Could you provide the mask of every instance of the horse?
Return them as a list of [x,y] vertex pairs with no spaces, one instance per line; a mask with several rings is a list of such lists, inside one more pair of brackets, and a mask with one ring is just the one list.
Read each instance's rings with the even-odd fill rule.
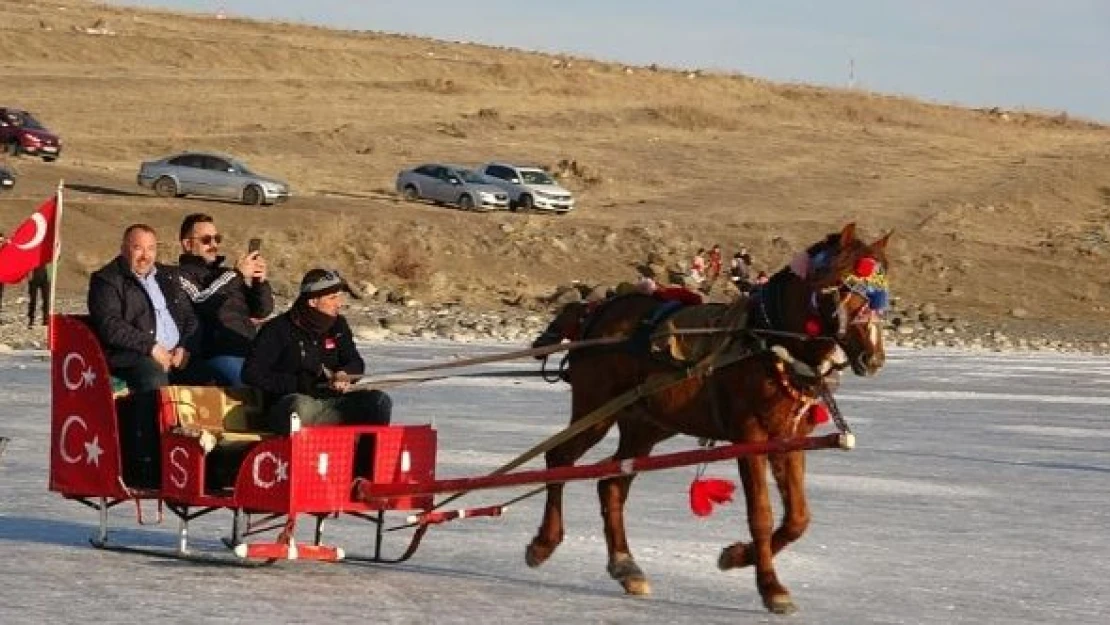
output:
[[[853,223],[797,254],[792,262],[751,294],[709,312],[710,305],[692,306],[727,324],[703,335],[702,350],[689,350],[702,366],[697,374],[643,397],[546,452],[548,468],[572,465],[617,425],[620,434],[614,460],[648,455],[656,444],[678,434],[718,441],[753,442],[809,435],[815,425],[802,417],[845,367],[864,377],[876,375],[885,363],[881,317],[889,302],[887,245],[891,232],[869,244],[858,238]],[[766,608],[773,613],[788,614],[797,610],[789,592],[777,577],[772,557],[804,534],[811,519],[804,488],[805,456],[801,450],[741,457],[737,461],[746,503],[751,543],[736,542],[723,548],[717,562],[722,571],[755,565],[757,589]],[[688,341],[662,356],[629,341],[615,345],[570,350],[565,375],[572,389],[572,424],[633,389],[691,364],[674,360]],[[587,307],[574,304],[563,310],[539,341],[550,343],[559,326],[576,326],[580,339],[644,335],[646,325],[662,304],[651,295],[633,294],[608,299],[581,318]],[[631,595],[651,594],[648,579],[633,558],[625,530],[624,508],[635,474],[602,479],[597,484],[608,555],[608,573]],[[526,565],[535,568],[548,561],[564,538],[562,507],[563,483],[546,484],[546,500],[541,524],[525,551]],[[766,474],[769,465],[785,507],[780,525],[774,528]],[[687,339],[672,331],[672,346]]]

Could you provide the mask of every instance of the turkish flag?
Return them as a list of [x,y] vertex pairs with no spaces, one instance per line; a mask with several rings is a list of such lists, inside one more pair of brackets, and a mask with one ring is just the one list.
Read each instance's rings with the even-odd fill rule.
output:
[[43,203],[30,217],[20,224],[8,238],[7,242],[0,247],[0,283],[8,284],[17,283],[35,268],[51,263],[54,259],[58,196],[55,195]]

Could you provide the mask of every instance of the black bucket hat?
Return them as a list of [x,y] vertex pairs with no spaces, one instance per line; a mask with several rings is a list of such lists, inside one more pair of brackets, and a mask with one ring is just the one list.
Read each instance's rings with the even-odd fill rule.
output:
[[361,299],[360,295],[353,290],[348,283],[337,271],[320,268],[309,270],[302,278],[299,289],[300,296],[306,298],[320,297],[342,291],[347,292],[353,299]]

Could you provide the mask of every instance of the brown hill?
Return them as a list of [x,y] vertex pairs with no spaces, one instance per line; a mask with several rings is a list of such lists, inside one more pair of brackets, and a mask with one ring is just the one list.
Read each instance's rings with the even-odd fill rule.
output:
[[[634,276],[634,266],[654,253],[672,261],[685,259],[699,246],[750,247],[761,267],[776,268],[795,250],[852,219],[873,235],[895,229],[895,294],[969,320],[1009,327],[1063,325],[1076,334],[1097,336],[1110,320],[1107,255],[1110,250],[1110,129],[1062,115],[972,110],[862,92],[780,84],[740,77],[642,68],[411,37],[108,7],[77,0],[34,2],[0,0],[0,104],[28,108],[65,138],[65,152],[58,163],[6,158],[22,176],[16,191],[0,198],[0,229],[10,229],[63,178],[70,187],[64,228],[66,247],[60,290],[83,291],[88,271],[114,254],[123,225],[146,220],[165,232],[163,254],[174,257],[176,226],[189,211],[210,211],[241,247],[248,236],[262,236],[278,278],[288,283],[310,264],[334,265],[381,286],[406,284],[425,300],[454,300],[490,308],[518,295],[534,296],[571,279],[612,282]],[[399,203],[391,191],[397,170],[422,161],[482,162],[493,157],[549,164],[567,159],[582,167],[566,181],[579,194],[580,208],[572,215],[469,214],[431,205]],[[298,197],[284,207],[260,209],[194,199],[162,200],[134,186],[138,161],[186,148],[224,150],[291,182]]]

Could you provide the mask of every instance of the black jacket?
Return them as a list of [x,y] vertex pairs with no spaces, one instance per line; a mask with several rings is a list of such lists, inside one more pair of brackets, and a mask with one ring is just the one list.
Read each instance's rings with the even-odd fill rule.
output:
[[[142,356],[149,356],[155,344],[155,321],[153,305],[145,290],[122,256],[117,258],[91,275],[87,303],[91,323],[106,353],[110,368],[134,366]],[[169,311],[177,326],[180,334],[179,345],[195,356],[199,351],[199,325],[191,303],[180,286],[179,275],[176,268],[156,263],[156,280],[165,298]]]
[[321,398],[338,395],[323,384],[326,380],[322,367],[334,372],[341,370],[353,375],[364,373],[365,365],[355,346],[349,325],[343,316],[339,316],[329,331],[318,338],[292,322],[287,311],[262,326],[251,346],[242,370],[242,378],[245,383],[264,391],[268,406],[286,394],[299,393]]
[[248,283],[237,270],[220,266],[225,257],[218,257],[214,263],[208,264],[201,257],[184,253],[178,260],[182,287],[193,303],[202,326],[201,352],[205,358],[221,355],[245,356],[257,331],[250,318],[266,318],[273,312],[274,302],[269,282]]

